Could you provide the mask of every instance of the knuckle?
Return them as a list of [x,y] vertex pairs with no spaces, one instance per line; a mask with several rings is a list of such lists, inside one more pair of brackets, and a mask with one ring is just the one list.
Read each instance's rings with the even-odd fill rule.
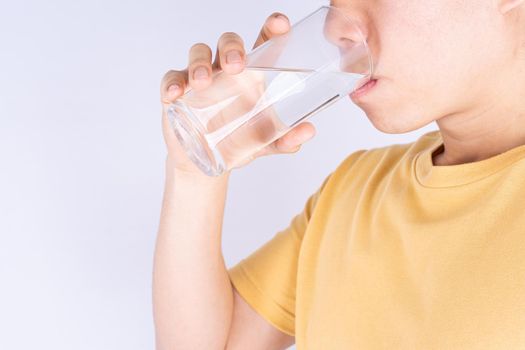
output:
[[283,140],[282,138],[281,138],[277,140],[272,144],[272,148],[274,152],[274,153],[279,154],[288,152],[289,148]]
[[230,32],[226,32],[221,35],[218,46],[219,46],[219,50],[222,51],[228,50],[234,48],[241,51],[244,51],[244,42],[242,38],[238,35],[236,33]]
[[161,84],[164,84],[168,82],[174,76],[174,72],[176,72],[172,70],[168,70],[163,76],[161,80]]
[[203,43],[197,43],[193,44],[190,50],[188,68],[191,72],[196,66],[203,66],[207,67],[211,66],[211,57],[212,55],[211,48],[207,45]]
[[279,153],[295,153],[299,151],[302,145],[303,144],[297,144],[295,140],[288,135],[285,135],[285,136],[278,139],[275,145],[275,146]]
[[192,61],[191,61],[188,67],[190,70],[196,67],[205,66],[207,67],[211,65],[210,60],[201,57],[197,57]]
[[242,42],[242,39],[237,33],[233,32],[225,32],[221,34],[220,39],[221,40],[227,40],[225,41],[234,40],[241,40]]
[[190,52],[199,51],[199,52],[204,51],[209,51],[211,54],[211,49],[207,44],[200,42],[193,44],[190,48]]
[[288,153],[296,153],[301,149],[301,145],[300,145],[296,146],[296,147],[289,150]]
[[169,70],[164,74],[163,79],[164,80],[168,80],[179,75],[180,73],[180,71],[174,70]]
[[184,77],[183,72],[175,70],[168,70],[164,75],[161,80],[161,85],[167,87],[168,84],[172,84],[176,82],[180,84],[184,83]]
[[192,71],[199,67],[203,66],[208,69],[211,69],[211,62],[210,64],[209,60],[203,59],[195,59],[195,60],[191,62],[189,66],[189,70]]

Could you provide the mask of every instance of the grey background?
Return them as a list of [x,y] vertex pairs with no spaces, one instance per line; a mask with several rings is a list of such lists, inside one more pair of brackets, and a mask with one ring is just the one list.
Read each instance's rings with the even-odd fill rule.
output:
[[[310,0],[280,1],[139,1],[25,1],[0,3],[0,307],[0,349],[154,349],[154,339],[151,300],[151,277],[154,246],[163,191],[165,150],[160,123],[159,81],[166,70],[185,68],[190,45],[205,41],[214,51],[221,32],[235,31],[243,37],[247,46],[251,47],[266,17],[276,10],[286,13],[293,23],[326,2]],[[405,135],[388,135],[375,130],[362,111],[345,98],[312,119],[317,127],[317,136],[295,154],[261,158],[232,174],[225,213],[223,248],[228,267],[246,256],[286,226],[325,177],[350,153],[359,149],[413,141],[419,134],[436,129],[435,124]]]

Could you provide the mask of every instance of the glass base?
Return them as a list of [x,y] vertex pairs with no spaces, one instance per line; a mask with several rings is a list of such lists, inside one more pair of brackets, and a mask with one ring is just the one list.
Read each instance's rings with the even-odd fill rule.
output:
[[197,119],[185,105],[177,101],[169,107],[167,111],[167,115],[175,134],[188,156],[198,167],[204,173],[209,176],[219,176],[224,172],[225,168],[224,162],[220,154],[209,147],[205,139],[203,129],[198,123]]

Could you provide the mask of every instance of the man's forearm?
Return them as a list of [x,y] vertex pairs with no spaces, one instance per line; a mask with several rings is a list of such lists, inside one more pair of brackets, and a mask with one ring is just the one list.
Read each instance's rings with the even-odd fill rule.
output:
[[233,293],[222,254],[221,235],[229,172],[219,177],[211,177],[180,172],[173,169],[168,159],[166,171],[166,181],[159,227],[155,251],[153,278],[153,300],[157,350],[178,349],[221,349],[226,342],[231,322],[233,307]]

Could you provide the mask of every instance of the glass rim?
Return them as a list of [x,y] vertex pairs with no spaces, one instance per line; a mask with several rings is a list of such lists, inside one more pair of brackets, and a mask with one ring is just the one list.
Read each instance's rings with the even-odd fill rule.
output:
[[[291,25],[290,30],[291,30],[302,22],[315,15],[322,10],[333,10],[340,15],[347,21],[356,29],[360,39],[364,46],[367,55],[368,61],[368,74],[365,75],[364,79],[372,80],[373,75],[374,71],[374,64],[370,49],[366,40],[355,20],[351,18],[344,12],[340,9],[334,6],[330,5],[322,5],[307,15]],[[270,44],[271,40],[270,39],[250,51],[248,54],[249,55]]]

